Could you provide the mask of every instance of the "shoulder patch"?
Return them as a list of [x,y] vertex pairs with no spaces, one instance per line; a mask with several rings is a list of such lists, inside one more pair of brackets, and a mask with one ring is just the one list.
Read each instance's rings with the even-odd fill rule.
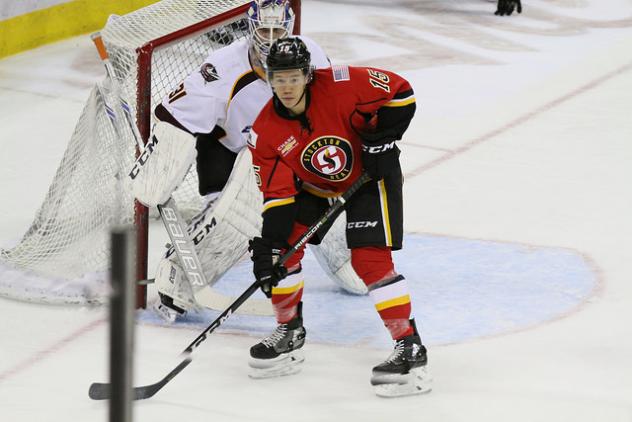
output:
[[217,71],[214,65],[209,63],[205,63],[201,66],[200,70],[200,73],[202,76],[206,84],[207,83],[212,82],[218,80],[219,76]]
[[345,65],[335,65],[337,66],[332,66],[332,68],[333,78],[335,82],[346,81],[350,81],[349,67]]

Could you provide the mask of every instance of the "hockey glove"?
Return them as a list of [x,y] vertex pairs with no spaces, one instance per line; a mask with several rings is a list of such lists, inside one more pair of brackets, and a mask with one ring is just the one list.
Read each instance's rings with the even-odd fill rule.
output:
[[394,140],[381,140],[370,142],[364,139],[362,147],[362,162],[365,172],[374,180],[380,180],[397,168],[399,167],[399,156],[400,152]]
[[253,262],[253,272],[260,287],[265,295],[270,299],[272,292],[272,287],[278,285],[278,282],[286,277],[287,273],[287,269],[283,266],[277,265],[279,259],[283,249],[287,246],[284,244],[260,237],[256,237],[249,241],[249,247],[248,249],[251,253],[251,258]]
[[498,0],[497,9],[495,15],[503,16],[507,15],[508,16],[512,14],[515,9],[518,14],[522,12],[521,0]]

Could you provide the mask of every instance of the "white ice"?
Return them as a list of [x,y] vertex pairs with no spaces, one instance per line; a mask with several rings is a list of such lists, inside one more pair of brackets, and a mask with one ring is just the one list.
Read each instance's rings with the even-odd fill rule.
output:
[[[304,1],[303,13],[303,32],[321,42],[335,63],[370,65],[398,71],[413,83],[420,108],[402,144],[406,181],[405,226],[409,247],[396,255],[397,265],[415,284],[413,297],[416,316],[428,345],[435,390],[428,395],[391,400],[376,398],[368,382],[370,368],[389,354],[387,338],[367,298],[354,298],[308,285],[305,296],[308,339],[304,372],[291,377],[259,381],[247,378],[247,350],[274,322],[235,317],[197,349],[195,361],[152,399],[135,403],[135,420],[304,421],[517,421],[632,422],[632,239],[632,4],[631,0],[525,1],[522,15],[501,18],[493,16],[494,2],[482,0]],[[12,245],[25,232],[46,192],[92,84],[104,75],[88,37],[79,37],[0,60],[0,177],[1,183],[0,246]],[[91,382],[107,379],[107,315],[105,309],[51,307],[0,299],[0,420],[13,421],[107,420],[107,403],[90,401],[86,393]],[[136,334],[136,385],[155,382],[179,362],[178,354],[216,314],[204,314],[171,328],[160,325],[148,311],[140,313]],[[151,234],[164,240],[157,225]]]

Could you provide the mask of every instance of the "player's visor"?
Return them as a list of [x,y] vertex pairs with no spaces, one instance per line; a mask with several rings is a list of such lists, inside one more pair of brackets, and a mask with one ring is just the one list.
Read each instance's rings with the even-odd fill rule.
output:
[[294,70],[290,70],[276,71],[268,72],[268,82],[272,88],[287,87],[292,87],[304,85],[308,84],[308,78],[306,74],[300,69],[296,69]]

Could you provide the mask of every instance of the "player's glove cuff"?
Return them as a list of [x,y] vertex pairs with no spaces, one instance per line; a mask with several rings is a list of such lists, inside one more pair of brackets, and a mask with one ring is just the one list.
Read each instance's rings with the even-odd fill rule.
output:
[[253,272],[262,290],[267,297],[271,297],[272,287],[278,285],[278,282],[286,277],[287,273],[287,269],[283,266],[277,264],[281,255],[287,247],[287,243],[274,241],[269,239],[256,237],[249,241],[249,247],[248,249],[251,253],[251,259],[253,262]]
[[378,141],[370,141],[364,140],[362,147],[362,162],[364,171],[374,180],[380,180],[399,167],[399,157],[400,151],[395,144],[395,140],[383,139]]

